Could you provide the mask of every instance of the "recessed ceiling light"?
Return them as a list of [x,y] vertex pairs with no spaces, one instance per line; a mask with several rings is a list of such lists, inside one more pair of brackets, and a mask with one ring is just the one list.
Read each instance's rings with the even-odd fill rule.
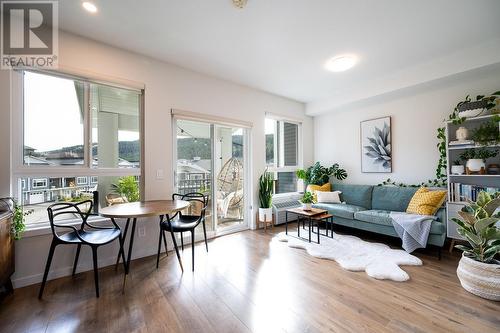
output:
[[83,8],[89,12],[94,13],[98,12],[97,11],[97,9],[96,5],[91,2],[86,1],[82,3]]
[[334,72],[339,72],[347,70],[353,67],[357,62],[357,57],[352,55],[343,55],[341,56],[337,56],[332,58],[326,62],[325,67],[328,70]]

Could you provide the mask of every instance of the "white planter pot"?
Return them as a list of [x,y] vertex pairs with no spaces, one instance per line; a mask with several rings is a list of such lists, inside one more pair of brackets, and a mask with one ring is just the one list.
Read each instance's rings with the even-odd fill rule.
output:
[[272,208],[259,208],[259,221],[264,222],[271,222],[272,220]]
[[457,275],[463,288],[473,294],[486,299],[500,301],[500,264],[488,264],[479,262],[462,255],[457,271]]
[[451,173],[455,175],[459,175],[464,174],[465,170],[465,167],[462,165],[452,165],[451,168]]
[[301,203],[302,207],[302,209],[308,211],[312,209],[312,203]]
[[306,190],[305,189],[304,180],[302,179],[298,179],[297,182],[297,192],[302,193]]
[[466,167],[471,171],[476,172],[481,171],[482,168],[485,168],[485,164],[483,160],[481,159],[469,159],[466,164]]

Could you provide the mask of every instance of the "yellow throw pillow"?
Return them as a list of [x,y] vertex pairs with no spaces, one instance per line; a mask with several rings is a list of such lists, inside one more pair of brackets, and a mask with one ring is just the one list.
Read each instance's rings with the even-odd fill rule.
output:
[[414,194],[407,208],[406,212],[415,214],[424,215],[434,215],[441,206],[446,199],[447,191],[442,191],[438,190],[434,191],[430,191],[428,188],[422,187]]
[[316,191],[329,192],[331,191],[331,185],[330,183],[326,183],[326,184],[319,186],[321,185],[313,185],[311,184],[307,186],[307,191],[312,193],[313,195],[313,199],[314,203],[317,203],[317,198]]

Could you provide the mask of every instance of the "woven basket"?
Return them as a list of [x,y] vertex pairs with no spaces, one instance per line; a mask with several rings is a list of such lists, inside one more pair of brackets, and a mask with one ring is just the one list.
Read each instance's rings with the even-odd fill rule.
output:
[[500,264],[487,264],[474,260],[462,255],[457,271],[457,275],[463,288],[473,294],[486,299],[500,301]]

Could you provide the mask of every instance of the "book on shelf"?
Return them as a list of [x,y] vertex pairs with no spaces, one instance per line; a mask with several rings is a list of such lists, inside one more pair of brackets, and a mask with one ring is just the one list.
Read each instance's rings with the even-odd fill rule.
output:
[[475,144],[474,140],[454,140],[449,142],[449,146],[466,146],[475,145]]
[[450,201],[455,202],[464,202],[468,200],[476,201],[478,196],[479,192],[484,191],[488,193],[492,194],[500,190],[500,188],[492,187],[488,187],[475,185],[471,185],[458,183],[450,183],[450,188],[449,186],[450,191],[449,195],[450,197]]

